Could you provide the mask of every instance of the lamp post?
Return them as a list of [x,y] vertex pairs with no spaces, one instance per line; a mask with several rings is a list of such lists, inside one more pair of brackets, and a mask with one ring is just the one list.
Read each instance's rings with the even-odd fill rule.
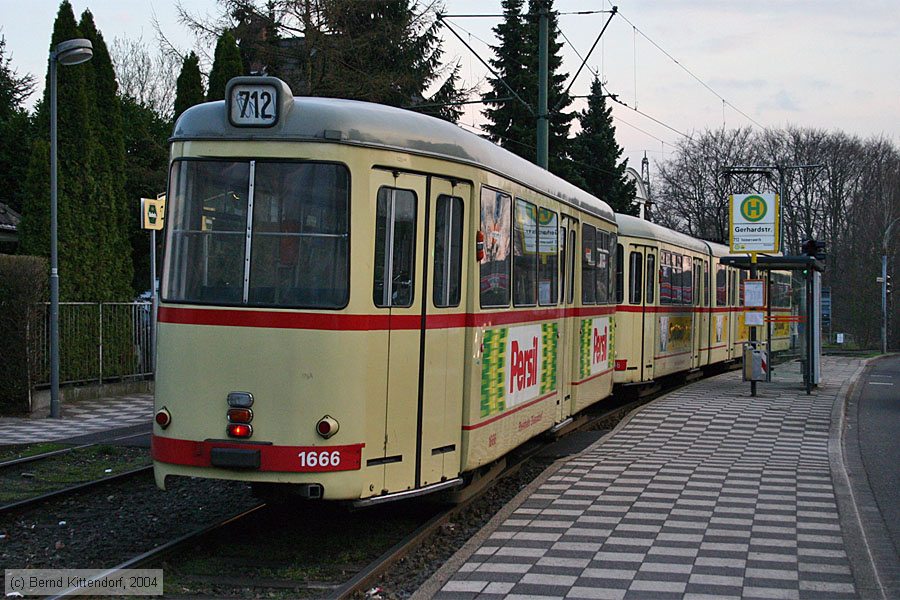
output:
[[62,42],[50,53],[50,132],[51,136],[50,157],[51,166],[50,177],[51,208],[50,215],[50,252],[51,256],[50,291],[51,296],[50,323],[51,385],[51,417],[56,418],[60,417],[59,393],[59,290],[57,237],[58,233],[57,206],[57,63],[64,65],[72,65],[84,63],[93,57],[92,44],[88,39],[79,38]]
[[887,269],[888,244],[890,233],[893,227],[900,219],[899,217],[893,220],[888,226],[883,237],[882,256],[882,355],[887,353],[887,285],[888,280]]

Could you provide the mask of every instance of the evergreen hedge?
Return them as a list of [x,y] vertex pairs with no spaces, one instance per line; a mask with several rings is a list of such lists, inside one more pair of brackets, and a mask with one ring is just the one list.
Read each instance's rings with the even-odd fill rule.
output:
[[48,262],[43,257],[0,255],[0,410],[3,414],[28,412],[30,408],[29,385],[29,374],[37,368],[29,358],[28,347],[34,347],[38,340],[28,338],[35,336],[35,331],[27,325],[32,321],[36,307],[48,297]]

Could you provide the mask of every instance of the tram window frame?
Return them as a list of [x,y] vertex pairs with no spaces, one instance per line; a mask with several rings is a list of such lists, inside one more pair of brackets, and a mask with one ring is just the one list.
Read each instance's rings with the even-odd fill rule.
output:
[[542,207],[538,207],[538,244],[537,267],[537,281],[538,303],[542,306],[557,306],[559,298],[559,233],[558,229],[559,217],[555,211]]
[[728,302],[727,273],[727,266],[720,264],[716,264],[716,306],[727,306]]
[[[351,174],[346,164],[334,161],[316,161],[266,158],[208,158],[186,157],[173,160],[170,166],[168,191],[170,214],[165,230],[167,251],[163,261],[161,284],[163,301],[184,304],[302,309],[339,310],[345,308],[349,302],[350,270],[350,202]],[[327,187],[331,192],[334,232],[306,231],[306,222],[296,222],[296,231],[266,231],[257,217],[273,209],[272,198],[261,195],[270,179],[260,182],[256,172],[273,166],[291,167],[295,169],[333,167],[332,177],[339,177],[341,185]],[[327,254],[334,261],[328,264],[320,263],[320,267],[333,275],[332,286],[311,291],[300,286],[292,286],[293,295],[279,297],[277,290],[263,289],[258,284],[261,270],[266,265],[260,261],[266,237],[308,239],[329,238],[338,246]],[[217,231],[207,219],[221,218],[225,211],[200,210],[202,223],[194,223],[202,229],[178,228],[180,224],[190,217],[197,201],[205,202],[218,198],[241,200],[240,194],[244,195],[240,238],[241,252],[232,259],[239,259],[242,276],[231,285],[209,285],[208,259],[198,268],[195,262],[204,255],[182,246],[178,238],[201,233],[207,240]],[[211,167],[215,165],[246,168],[247,178],[243,184],[218,195],[200,194],[200,199],[195,198],[198,183],[203,181],[219,183],[222,177],[196,177],[188,191],[185,187],[189,182],[180,182],[181,169]],[[315,189],[306,195],[290,194],[291,199],[307,200],[314,197]],[[306,203],[292,206],[302,213],[311,209]],[[198,281],[188,281],[197,273],[203,274]],[[272,221],[284,227],[285,220]],[[279,253],[283,252],[283,244],[279,243]],[[319,222],[312,227],[323,228]],[[225,290],[229,293],[223,296],[220,290]]]
[[594,253],[596,250],[596,228],[590,224],[584,223],[582,226],[582,242],[581,246],[582,250],[581,254],[582,258],[582,275],[581,279],[582,287],[582,304],[592,305],[596,304],[596,273]]
[[646,292],[645,296],[647,305],[655,302],[655,290],[656,268],[655,264],[656,260],[654,253],[648,251],[646,255],[646,267],[645,272],[646,284],[645,288]]
[[639,251],[631,251],[629,257],[629,304],[638,305],[642,303],[642,292],[644,283],[643,278],[643,265],[644,259],[643,254]]
[[[514,306],[532,307],[537,305],[538,261],[538,217],[536,204],[516,197],[513,230],[513,263],[512,267],[513,301]],[[529,224],[524,221],[528,218],[532,219]],[[529,252],[529,239],[532,244]]]
[[569,282],[568,296],[566,300],[567,304],[572,305],[575,301],[575,279],[577,239],[577,223],[575,223],[569,232],[569,239],[568,254],[570,279]]
[[596,302],[599,306],[608,304],[612,301],[609,286],[610,277],[609,273],[610,269],[609,242],[609,233],[598,228],[596,232],[595,274],[596,298]]
[[[480,306],[486,308],[508,307],[510,302],[511,248],[511,231],[512,195],[501,190],[487,186],[482,186],[479,203],[480,214],[479,229],[484,239],[484,255],[479,262]],[[493,214],[487,213],[485,209],[492,210]],[[491,218],[486,220],[486,215]],[[494,205],[488,208],[488,204]]]
[[660,290],[659,301],[660,305],[672,305],[672,278],[671,253],[666,250],[660,250],[659,285]]
[[615,272],[615,278],[616,282],[615,287],[615,300],[616,304],[622,304],[624,300],[624,249],[622,244],[617,244],[615,261],[616,265]]
[[[411,307],[415,299],[415,279],[418,197],[414,190],[389,186],[379,186],[376,197],[375,243],[373,267],[373,302],[378,308],[395,307]],[[412,196],[411,219],[402,220],[398,217],[397,204],[398,200],[406,202],[408,197],[398,198],[397,192]],[[398,224],[403,226],[400,233],[405,234],[399,245],[396,236]],[[390,262],[386,251],[389,239],[391,243],[391,251]],[[390,207],[383,192],[391,192]],[[390,280],[384,277],[390,266]],[[410,207],[402,207],[405,216]],[[379,282],[381,286],[381,297],[379,300]],[[384,221],[384,228],[380,227],[382,217]],[[379,255],[384,258],[379,266]],[[401,285],[395,290],[395,281]],[[382,207],[387,211],[382,214]],[[389,287],[384,285],[390,281]],[[410,224],[412,229],[406,229]],[[408,275],[408,279],[402,278]]]
[[433,276],[433,305],[437,308],[459,307],[461,299],[462,245],[464,214],[464,200],[460,197],[440,193],[436,201]]

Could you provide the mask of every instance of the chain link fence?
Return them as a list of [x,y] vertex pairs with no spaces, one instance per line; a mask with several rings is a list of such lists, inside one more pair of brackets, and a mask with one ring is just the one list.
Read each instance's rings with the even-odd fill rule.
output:
[[[60,383],[65,384],[118,381],[144,378],[152,375],[151,320],[151,302],[109,303],[60,303],[59,324],[60,350]],[[29,378],[32,389],[50,386],[50,304],[37,305],[34,315],[30,320],[28,337],[30,364]]]

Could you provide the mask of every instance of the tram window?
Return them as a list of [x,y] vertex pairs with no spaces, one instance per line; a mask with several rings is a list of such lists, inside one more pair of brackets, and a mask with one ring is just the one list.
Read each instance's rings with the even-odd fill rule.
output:
[[568,272],[569,282],[567,302],[569,304],[574,304],[574,283],[576,259],[576,243],[577,233],[574,228],[569,231],[569,242],[568,246],[569,268]]
[[655,299],[655,277],[656,273],[655,262],[655,255],[648,253],[646,259],[647,263],[646,274],[646,302],[651,305]]
[[610,300],[609,285],[610,278],[609,273],[610,268],[608,243],[609,243],[608,233],[598,230],[596,232],[596,251],[595,255],[596,265],[596,300],[597,304],[608,304]]
[[348,292],[348,179],[346,167],[329,164],[256,162],[255,167],[253,209],[253,227],[248,304],[262,305],[336,308],[346,304]]
[[660,253],[660,270],[659,279],[660,295],[659,302],[664,305],[672,303],[672,280],[671,253],[662,249]]
[[642,273],[643,257],[641,252],[631,252],[629,264],[629,279],[630,283],[629,290],[629,302],[632,304],[640,304],[642,300],[642,293],[643,279]]
[[462,198],[442,194],[437,197],[435,221],[434,274],[433,303],[437,307],[445,307],[458,306],[460,302],[461,287],[462,233],[463,202]]
[[740,279],[739,290],[739,302],[738,306],[745,306],[744,286],[744,282],[748,279],[748,275],[747,271],[741,270],[739,278]]
[[727,271],[724,265],[718,264],[720,265],[716,265],[716,306],[725,306],[727,302]]
[[513,301],[516,306],[533,306],[537,304],[537,278],[538,236],[537,217],[535,205],[517,198],[514,225],[513,248]]
[[682,303],[682,255],[673,253],[670,256],[672,268],[672,290],[671,303],[677,305]]
[[693,304],[693,295],[695,282],[693,277],[692,268],[692,260],[690,256],[682,256],[682,304],[687,305]]
[[596,231],[593,226],[585,224],[582,228],[582,302],[585,304],[596,304],[596,266],[595,262],[596,246],[595,241]]
[[413,301],[416,228],[416,196],[413,191],[382,186],[378,191],[376,207],[373,300],[376,306],[411,306]]
[[612,304],[618,303],[617,296],[617,284],[616,279],[617,273],[616,271],[618,266],[617,261],[617,235],[614,233],[609,233],[607,246],[609,250],[608,265],[607,273],[608,297],[607,303]]
[[559,254],[558,218],[556,213],[544,208],[539,208],[538,245],[538,292],[539,304],[546,306],[557,305],[558,295],[559,263]]
[[559,227],[559,251],[560,255],[559,260],[560,267],[562,272],[559,280],[560,290],[560,299],[564,304],[567,297],[566,290],[566,283],[568,276],[566,272],[567,260],[566,246],[567,242],[567,231],[565,227]]
[[624,252],[622,244],[617,244],[616,248],[615,265],[616,263],[615,276],[616,303],[619,304],[623,303],[624,299]]
[[[163,297],[169,301],[194,302],[207,304],[339,308],[346,304],[348,295],[348,246],[349,175],[345,166],[321,163],[240,161],[175,161],[172,168],[170,193],[171,221],[163,280]],[[251,177],[254,182],[252,212],[249,193]]]
[[511,225],[510,221],[511,195],[483,186],[481,194],[480,232],[484,243],[484,255],[480,262],[480,302],[482,307],[508,306],[510,297],[509,290]]
[[703,299],[702,304],[705,306],[709,306],[710,292],[710,281],[709,264],[705,259],[703,262]]

